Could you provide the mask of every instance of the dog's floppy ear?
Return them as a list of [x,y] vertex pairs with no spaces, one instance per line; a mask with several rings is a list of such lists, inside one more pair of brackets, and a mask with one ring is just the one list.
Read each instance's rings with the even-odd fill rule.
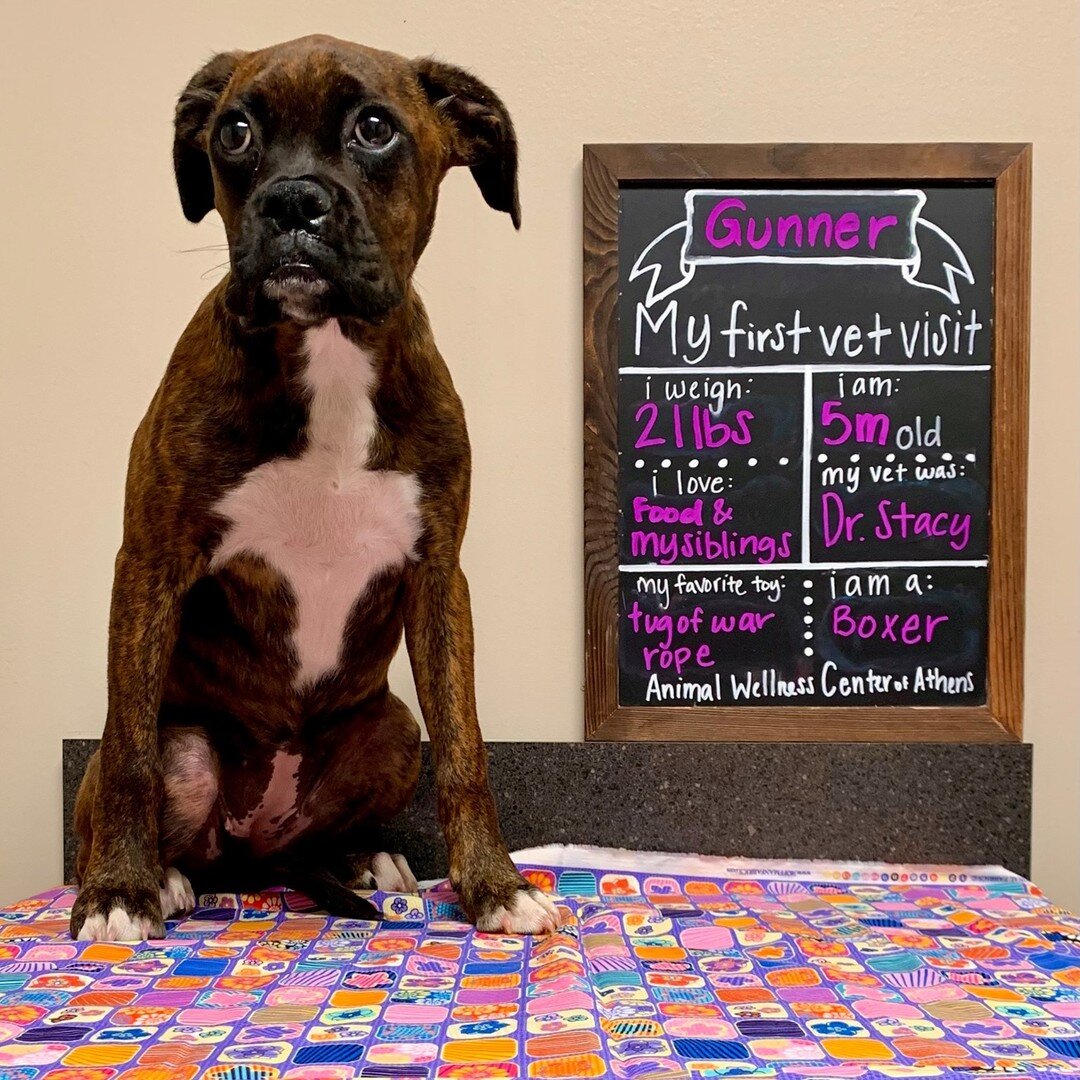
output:
[[433,106],[452,130],[451,163],[468,165],[487,203],[495,209],[509,213],[515,228],[520,228],[520,210],[517,187],[518,153],[515,132],[508,112],[496,93],[480,80],[461,68],[430,58],[420,58],[413,62],[419,83]]
[[198,222],[214,207],[213,178],[205,141],[206,123],[244,53],[237,52],[218,53],[194,75],[180,96],[176,107],[173,155],[175,176],[183,211],[189,221]]

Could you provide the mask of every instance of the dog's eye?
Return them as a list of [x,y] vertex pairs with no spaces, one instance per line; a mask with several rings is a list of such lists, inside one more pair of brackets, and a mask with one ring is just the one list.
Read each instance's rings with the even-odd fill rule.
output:
[[370,150],[384,150],[394,142],[397,133],[388,117],[378,110],[368,109],[361,113],[356,122],[354,129],[354,135],[357,142],[363,147]]
[[250,147],[253,138],[250,124],[242,115],[236,114],[225,118],[219,129],[218,140],[223,150],[230,155],[240,155]]

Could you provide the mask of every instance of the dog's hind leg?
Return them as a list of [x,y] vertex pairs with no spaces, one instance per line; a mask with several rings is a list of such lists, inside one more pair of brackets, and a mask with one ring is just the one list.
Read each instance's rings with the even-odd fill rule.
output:
[[[195,896],[190,881],[175,864],[191,858],[193,844],[212,827],[209,822],[219,797],[219,761],[203,729],[196,726],[166,726],[160,730],[160,748],[163,770],[164,797],[159,839],[165,880],[161,892],[162,911],[167,920],[194,908]],[[215,839],[211,832],[206,842],[212,844]]]
[[302,797],[297,813],[312,821],[313,828],[287,851],[292,869],[288,882],[323,903],[334,914],[343,913],[330,907],[333,897],[324,889],[316,895],[323,879],[337,881],[341,889],[378,889],[389,892],[416,893],[418,884],[404,856],[382,850],[381,826],[401,812],[412,798],[420,770],[420,729],[407,706],[393,694],[388,694],[339,720],[308,755],[318,754],[317,780]]
[[[381,763],[377,778],[370,778],[368,801],[360,820],[351,831],[353,836],[378,835],[379,827],[401,812],[412,798],[419,774],[419,727],[408,706],[393,694],[388,694],[385,714],[377,728],[380,751],[377,758]],[[369,850],[360,854],[351,854],[347,861],[350,888],[377,889],[388,892],[416,893],[419,886],[403,854]]]
[[81,886],[90,857],[93,840],[93,807],[100,781],[100,751],[95,751],[88,762],[77,795],[74,817],[74,829],[79,841],[75,864],[75,883]]

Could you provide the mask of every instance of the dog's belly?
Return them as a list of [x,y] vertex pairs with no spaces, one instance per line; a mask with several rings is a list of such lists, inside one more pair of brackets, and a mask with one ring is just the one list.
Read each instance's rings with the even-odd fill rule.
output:
[[292,591],[295,607],[292,637],[297,660],[294,686],[309,684],[337,666],[348,617],[372,580],[379,574],[401,568],[412,555],[420,533],[419,486],[414,476],[398,472],[368,469],[366,465],[377,422],[371,402],[374,375],[371,357],[346,339],[335,321],[306,333],[305,346],[309,358],[304,378],[310,391],[307,450],[298,458],[270,460],[254,469],[214,507],[229,523],[210,567],[216,571],[241,554],[258,556],[279,573]]
[[269,777],[261,791],[244,791],[248,808],[241,816],[225,812],[223,823],[224,831],[230,836],[247,841],[252,851],[258,855],[279,849],[305,830],[311,821],[299,808],[299,776],[301,765],[301,755],[278,749],[271,760]]
[[372,821],[383,821],[395,815],[411,796],[419,770],[420,730],[406,706],[386,693],[336,717],[335,722],[281,737],[235,725],[222,725],[210,714],[204,723],[167,723],[159,733],[165,798],[161,834],[168,857],[189,869],[204,868],[218,862],[252,857],[259,859],[313,838],[343,835]]
[[261,751],[253,746],[251,756],[232,768],[224,769],[204,729],[196,727],[166,728],[162,740],[165,804],[163,833],[172,838],[191,836],[199,840],[186,850],[171,851],[171,858],[182,854],[204,865],[220,857],[227,838],[243,841],[253,854],[260,855],[282,848],[311,825],[310,815],[301,810],[301,753],[284,748]]

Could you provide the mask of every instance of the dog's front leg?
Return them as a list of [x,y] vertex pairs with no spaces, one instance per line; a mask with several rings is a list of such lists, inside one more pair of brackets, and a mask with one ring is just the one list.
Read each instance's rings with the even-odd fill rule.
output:
[[109,629],[108,666],[108,711],[101,744],[100,767],[96,791],[80,793],[92,799],[90,851],[71,918],[71,935],[82,939],[137,940],[164,935],[160,890],[164,882],[158,846],[162,791],[158,741],[158,718],[167,666],[175,644],[185,576],[155,558],[140,557],[122,548],[116,561]]
[[448,848],[450,877],[466,913],[480,930],[508,933],[536,933],[557,929],[558,913],[551,901],[522,878],[511,861],[500,828],[488,781],[486,753],[476,714],[473,668],[473,631],[467,582],[456,560],[449,566],[422,560],[410,569],[406,586],[406,635],[418,694],[434,753],[438,814]]

